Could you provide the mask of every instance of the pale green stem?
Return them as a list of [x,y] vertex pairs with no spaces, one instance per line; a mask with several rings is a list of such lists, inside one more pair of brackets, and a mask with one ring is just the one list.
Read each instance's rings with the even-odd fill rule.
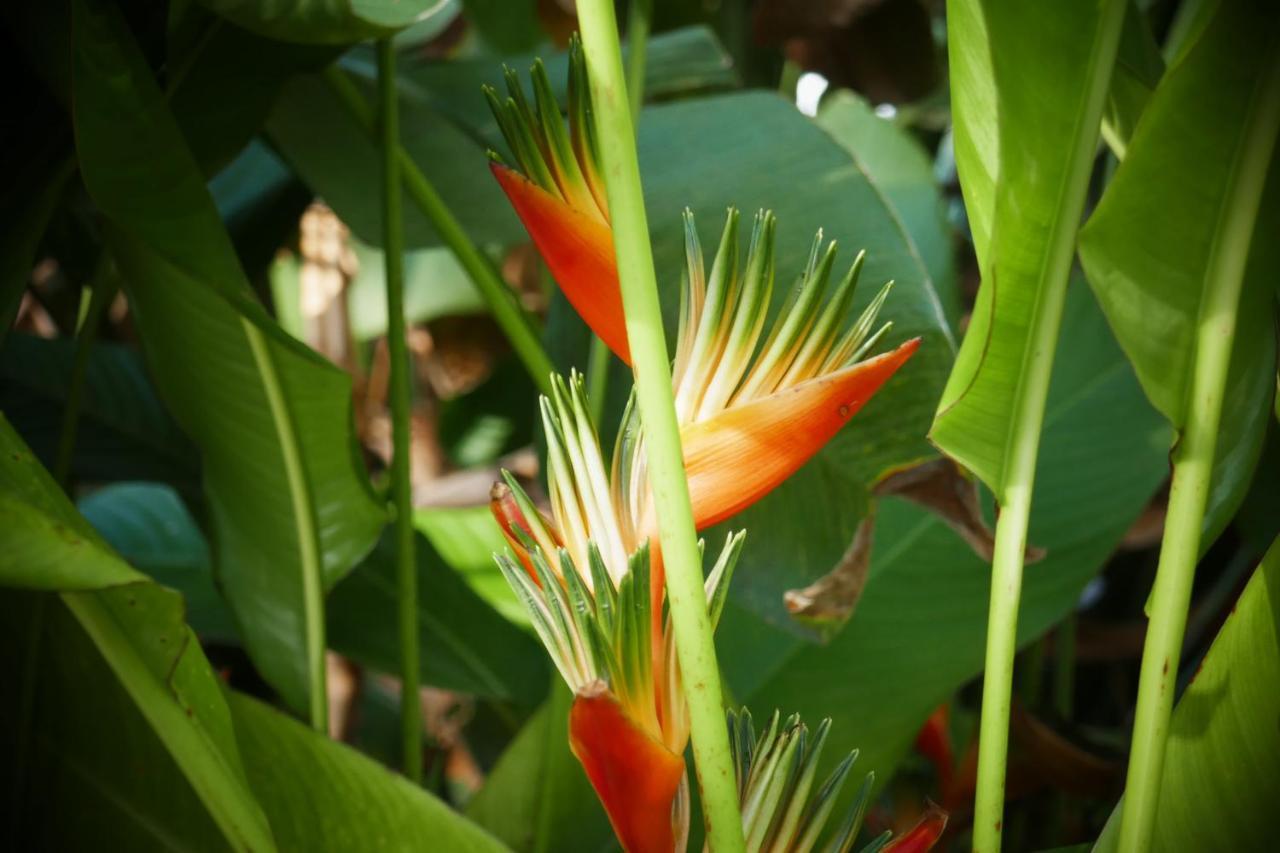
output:
[[1072,139],[1065,140],[1072,152],[1041,268],[1038,300],[1023,361],[1023,375],[1015,397],[1004,468],[994,548],[980,727],[973,839],[974,851],[997,853],[1001,844],[1012,682],[1024,558],[1039,444],[1075,243],[1125,12],[1124,0],[1111,0],[1101,14],[1089,68],[1085,101]]
[[391,466],[397,587],[397,620],[399,631],[401,679],[401,728],[402,768],[406,777],[418,784],[422,773],[422,723],[420,706],[417,590],[410,457],[411,433],[410,410],[412,388],[404,316],[403,219],[399,162],[399,126],[395,55],[391,38],[383,38],[377,46],[380,129],[383,173],[383,227],[388,349],[390,366],[389,392],[393,438]]
[[1203,516],[1207,505],[1222,407],[1249,247],[1280,122],[1280,61],[1274,61],[1255,82],[1247,131],[1234,155],[1235,160],[1226,203],[1221,211],[1205,276],[1206,288],[1199,310],[1190,388],[1186,399],[1185,424],[1172,455],[1173,473],[1160,556],[1150,604],[1150,620],[1145,640],[1119,839],[1120,851],[1145,851],[1151,848],[1167,738],[1195,568],[1200,551]]
[[718,853],[733,853],[744,849],[735,775],[730,756],[718,666],[704,594],[702,573],[673,397],[669,357],[665,339],[631,117],[624,80],[613,0],[584,0],[577,6],[591,85],[627,329],[636,380],[637,402],[647,447],[650,483],[657,512],[675,642],[690,714],[693,747],[710,847]]
[[[652,13],[652,0],[630,0],[627,33],[629,51],[627,58],[627,84],[633,125],[637,128],[643,104],[647,43]],[[588,397],[593,422],[600,425],[606,400],[611,353],[601,338],[593,335],[591,341],[586,375],[587,379]]]
[[[427,218],[473,282],[522,363],[542,393],[549,396],[552,392],[550,377],[554,368],[540,341],[537,329],[511,289],[504,283],[491,263],[471,240],[436,190],[402,146],[398,148],[398,166],[409,197]],[[334,93],[369,135],[376,135],[375,115],[354,83],[334,64],[324,71],[324,77]]]
[[78,430],[80,410],[89,360],[103,313],[117,291],[119,281],[111,272],[110,262],[104,258],[91,282],[88,303],[79,322],[72,369],[65,403],[53,473],[55,479],[63,489],[67,490]]

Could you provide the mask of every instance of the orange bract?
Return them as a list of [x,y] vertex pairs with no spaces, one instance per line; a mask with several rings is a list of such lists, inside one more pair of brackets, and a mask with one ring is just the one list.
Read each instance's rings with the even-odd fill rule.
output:
[[673,826],[672,808],[684,775],[683,759],[646,734],[625,715],[617,701],[602,682],[576,696],[570,715],[570,744],[573,752],[582,764],[608,815],[615,832],[625,850],[635,853],[669,853],[676,848],[677,827]]
[[772,491],[821,449],[919,347],[919,338],[907,341],[895,350],[751,402],[730,407],[714,417],[687,426],[680,432],[696,525],[700,530],[736,514]]
[[491,163],[492,170],[562,291],[581,317],[619,358],[630,365],[630,356],[615,262],[611,229],[600,221],[579,211],[541,188],[516,171],[497,163]]

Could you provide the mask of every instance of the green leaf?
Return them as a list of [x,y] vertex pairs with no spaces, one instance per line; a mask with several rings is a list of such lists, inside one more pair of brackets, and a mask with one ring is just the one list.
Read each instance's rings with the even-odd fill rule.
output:
[[1031,349],[1053,340],[1096,146],[1100,117],[1126,5],[1119,0],[1045,7],[966,0],[949,5],[948,20],[956,160],[982,278],[972,318],[944,393],[930,434],[933,442],[983,480],[1004,504],[1008,458],[1015,445],[1011,424],[1030,423],[1045,376],[1033,369],[1043,362],[1027,356]]
[[[788,624],[782,597],[787,589],[806,585],[829,570],[848,544],[861,512],[849,488],[833,490],[833,474],[818,459],[775,493],[733,520],[749,532],[717,638],[732,698],[762,714],[776,708],[795,710],[808,719],[834,718],[823,774],[840,754],[860,748],[859,771],[873,770],[878,780],[887,780],[932,709],[982,668],[991,569],[940,518],[898,498],[879,502],[868,581],[851,622],[824,646],[801,638]],[[1030,540],[1048,549],[1046,559],[1027,568],[1020,611],[1019,642],[1028,642],[1071,610],[1084,586],[1098,571],[1166,475],[1168,429],[1143,398],[1130,369],[1082,281],[1069,287],[1061,342],[1046,413],[1044,440],[1055,452],[1041,455],[1037,473],[1038,497],[1031,514]],[[1068,348],[1081,340],[1091,344],[1067,357]]]
[[500,842],[425,791],[350,748],[328,740],[268,706],[243,694],[231,692],[228,698],[251,786],[259,797],[283,850],[366,851],[396,851],[427,848],[460,853],[499,853],[506,849]]
[[533,0],[461,0],[466,19],[492,48],[499,53],[509,53],[531,49],[546,38],[538,18],[538,4]]
[[146,579],[126,564],[78,517],[64,495],[2,414],[0,414],[0,533],[4,543],[0,550],[0,585],[43,590],[84,590],[138,582]]
[[[159,400],[137,353],[119,344],[97,342],[91,352],[86,373],[77,440],[71,471],[75,481],[93,483],[126,479],[166,481],[186,494],[198,494],[200,473],[195,450]],[[72,368],[74,342],[69,339],[45,339],[16,333],[8,338],[0,352],[0,408],[46,466],[51,468],[55,459],[63,409]]]
[[186,612],[186,620],[204,641],[239,644],[240,636],[232,615],[213,583],[212,560],[207,542],[187,509],[173,490],[161,484],[141,482],[114,483],[95,491],[79,501],[79,510],[110,546],[134,567],[159,583],[183,593]]
[[447,9],[447,5],[436,0],[258,0],[252,3],[241,0],[198,0],[202,5],[245,29],[279,41],[326,44],[352,43],[393,33],[431,14],[439,13]]
[[592,789],[589,780],[568,746],[568,716],[573,696],[557,675],[549,699],[522,729],[487,778],[484,786],[467,806],[467,815],[519,853],[542,853],[559,850],[598,850],[612,848],[613,837],[607,818]]
[[1133,0],[1128,1],[1126,12],[1101,131],[1103,137],[1118,159],[1123,159],[1136,126],[1164,71],[1164,62],[1145,14]]
[[[400,72],[402,143],[474,241],[480,244],[525,242],[528,238],[489,170],[485,148],[499,145],[499,133],[479,86],[502,80],[502,64],[491,59],[401,65]],[[364,133],[320,78],[302,75],[287,86],[266,126],[270,136],[282,155],[309,186],[331,206],[360,239],[374,246],[381,245],[381,216],[376,196],[368,188],[379,185],[379,161],[376,143]],[[655,37],[650,44],[646,90],[654,98],[732,85],[735,76],[722,48],[706,28],[693,28]],[[405,210],[405,240],[409,248],[437,246],[441,242],[423,214],[409,203]],[[545,60],[556,94],[563,101],[566,96],[567,55],[559,52]],[[345,64],[362,78],[362,88],[372,101],[373,61],[353,59]],[[532,62],[532,55],[512,60],[519,68]],[[679,207],[670,214],[678,219]]]
[[959,318],[960,308],[954,261],[954,247],[941,190],[935,177],[932,159],[922,144],[908,131],[891,121],[878,117],[864,98],[850,91],[840,91],[823,98],[816,120],[857,161],[880,190],[901,221],[938,291],[948,320],[954,323]]
[[495,561],[494,555],[504,553],[508,546],[488,506],[419,509],[415,511],[415,526],[430,542],[444,562],[466,581],[472,589],[512,623],[522,626],[530,626],[528,613],[505,580]]
[[[1274,841],[1273,807],[1280,799],[1280,728],[1275,724],[1280,717],[1280,543],[1277,539],[1260,563],[1174,710],[1162,776],[1152,849],[1266,850]],[[1117,847],[1120,808],[1119,804],[1093,850],[1110,852]]]
[[[416,548],[419,594],[420,679],[426,684],[531,706],[544,694],[549,669],[545,655],[534,637],[511,624],[474,592],[424,538],[417,538]],[[398,672],[400,655],[395,619],[396,593],[393,537],[388,533],[367,560],[332,591],[327,609],[332,647],[362,664],[390,673]]]
[[[1180,431],[1186,423],[1197,328],[1207,321],[1200,309],[1208,289],[1219,286],[1216,260],[1249,238],[1225,227],[1224,212],[1242,195],[1259,190],[1265,176],[1243,173],[1238,166],[1246,141],[1264,122],[1259,87],[1273,61],[1278,38],[1274,17],[1246,4],[1224,3],[1182,48],[1140,120],[1125,159],[1081,235],[1081,259],[1099,301],[1153,405]],[[1251,241],[1228,376],[1202,548],[1207,549],[1240,503],[1256,465],[1269,420],[1275,381],[1274,283],[1280,275],[1280,170],[1272,165]]]
[[280,331],[253,297],[190,152],[118,14],[81,0],[75,6],[75,120],[82,173],[89,192],[104,215],[107,241],[120,269],[156,383],[175,418],[200,449],[219,579],[258,668],[295,708],[320,707],[318,687],[323,665],[323,589],[340,579],[372,545],[385,521],[385,511],[374,499],[354,446],[349,377]]
[[[568,86],[568,53],[539,51],[498,60],[487,58],[434,61],[407,57],[401,61],[398,76],[403,85],[411,86],[427,105],[448,116],[492,144],[500,143],[501,137],[492,112],[480,94],[481,85],[498,85],[503,78],[504,65],[525,73],[538,57],[543,60],[552,92],[562,109],[567,106]],[[713,31],[703,26],[692,26],[654,35],[647,43],[644,90],[647,102],[662,101],[738,87],[738,78],[731,59]],[[373,69],[371,60],[358,66],[362,77],[372,77]]]
[[[270,828],[247,788],[222,692],[191,630],[183,622],[182,598],[137,574],[105,546],[26,449],[6,421],[0,420],[0,580],[4,585],[80,591],[44,597],[10,591],[4,596],[0,666],[9,689],[2,704],[4,753],[19,757],[5,762],[15,793],[31,805],[29,830],[65,841],[83,833],[81,846],[112,826],[121,830],[96,837],[132,837],[145,847],[173,846],[168,834],[194,833],[195,844],[217,846],[218,834],[234,849],[274,850]],[[28,810],[17,806],[25,821]]]

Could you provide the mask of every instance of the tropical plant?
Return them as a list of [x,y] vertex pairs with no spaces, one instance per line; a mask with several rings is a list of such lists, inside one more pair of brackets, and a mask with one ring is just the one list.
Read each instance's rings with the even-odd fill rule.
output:
[[9,836],[20,849],[840,851],[1266,848],[1280,781],[1280,410],[1276,356],[1280,311],[1280,10],[1242,0],[852,2],[607,0],[410,0],[142,3],[60,0],[4,9],[8,90],[0,248],[0,673],[0,763]]

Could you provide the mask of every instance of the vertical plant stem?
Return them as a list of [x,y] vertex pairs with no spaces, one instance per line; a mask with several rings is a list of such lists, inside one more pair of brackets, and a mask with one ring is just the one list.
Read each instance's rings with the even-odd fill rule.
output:
[[1005,457],[1003,481],[997,491],[1000,503],[995,539],[979,736],[973,843],[974,851],[997,853],[1001,845],[1013,668],[1024,559],[1040,437],[1077,235],[1121,31],[1126,3],[1110,0],[1099,19],[1087,81],[1086,97],[1072,138],[1063,142],[1071,147],[1071,159],[1059,191],[1056,212],[1040,269],[1039,292],[1024,356],[1024,371],[1015,395]]
[[390,38],[382,38],[377,45],[380,129],[383,173],[383,226],[388,348],[390,367],[389,395],[392,421],[393,449],[391,464],[397,592],[397,619],[400,649],[402,769],[406,777],[417,784],[422,775],[422,724],[419,693],[418,600],[410,471],[410,415],[411,381],[404,312],[402,197],[399,163],[399,128],[394,47]]
[[[647,50],[647,42],[652,14],[652,0],[629,0],[627,35],[629,49],[626,72],[628,94],[633,126],[637,128],[644,98],[644,84]],[[591,341],[586,375],[587,379],[588,397],[593,422],[600,424],[606,399],[611,353],[601,338],[593,335]]]
[[[491,263],[468,237],[458,221],[430,182],[403,148],[397,144],[396,157],[401,177],[410,198],[427,218],[473,282],[522,363],[541,392],[549,396],[553,394],[550,378],[554,368],[540,341],[539,333],[529,315],[522,308],[515,293],[504,283]],[[372,136],[376,134],[375,115],[356,86],[336,64],[327,68],[323,75],[331,89],[365,131]]]
[[54,466],[54,478],[64,490],[68,489],[70,472],[78,430],[78,423],[89,359],[103,312],[110,303],[118,288],[118,280],[112,272],[110,261],[104,257],[91,281],[89,301],[79,323],[73,363],[61,425],[57,453]]
[[735,853],[744,847],[735,776],[730,756],[718,667],[703,587],[703,579],[672,391],[669,357],[664,334],[630,109],[626,94],[613,0],[583,0],[578,6],[585,55],[590,77],[627,329],[636,380],[637,401],[647,447],[650,482],[657,511],[675,643],[690,712],[693,748],[710,848],[717,853]]
[[1182,432],[1171,456],[1174,468],[1158,566],[1150,603],[1150,619],[1145,640],[1119,839],[1120,851],[1147,851],[1151,846],[1174,693],[1195,570],[1199,556],[1203,518],[1207,504],[1226,383],[1249,248],[1271,156],[1280,126],[1280,60],[1274,60],[1254,84],[1247,129],[1235,153],[1231,184],[1220,216],[1205,274],[1206,287],[1199,309],[1191,380]]

